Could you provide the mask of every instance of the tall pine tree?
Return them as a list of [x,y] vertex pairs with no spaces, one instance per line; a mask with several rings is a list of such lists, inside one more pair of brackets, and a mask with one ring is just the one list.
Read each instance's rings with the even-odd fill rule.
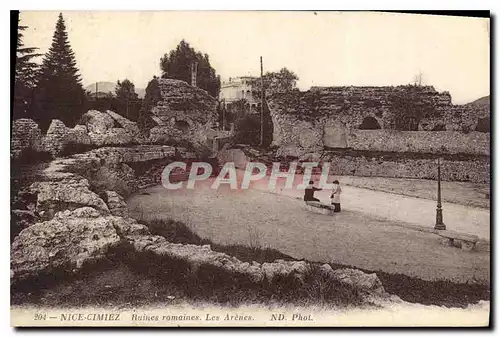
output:
[[65,23],[61,12],[56,25],[51,46],[43,60],[40,77],[37,85],[35,97],[34,112],[35,118],[43,129],[47,128],[52,119],[60,119],[68,126],[74,126],[84,112],[86,107],[86,95],[81,83],[81,79],[76,64],[75,56],[69,43]]
[[32,61],[32,59],[42,55],[34,53],[38,48],[32,47],[25,47],[22,40],[23,36],[22,32],[28,28],[27,26],[18,25],[17,38],[16,63],[15,68],[15,82],[13,108],[13,119],[29,117],[29,108],[32,98],[33,90],[35,87],[37,75],[40,69],[38,64]]

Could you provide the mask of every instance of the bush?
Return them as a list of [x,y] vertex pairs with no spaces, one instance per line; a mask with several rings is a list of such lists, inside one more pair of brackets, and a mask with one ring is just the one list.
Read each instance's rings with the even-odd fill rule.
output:
[[237,120],[235,126],[235,134],[234,139],[236,143],[246,144],[254,146],[258,146],[260,143],[260,116],[256,115],[245,115]]

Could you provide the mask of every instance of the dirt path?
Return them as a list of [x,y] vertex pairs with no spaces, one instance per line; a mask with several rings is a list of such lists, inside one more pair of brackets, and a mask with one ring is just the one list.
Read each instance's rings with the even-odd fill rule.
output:
[[[436,201],[422,197],[424,194],[420,193],[421,197],[408,196],[381,191],[342,185],[343,192],[341,198],[343,208],[363,213],[375,218],[433,228],[436,220]],[[448,230],[477,235],[482,239],[490,240],[490,209],[468,206],[462,204],[442,202],[444,222]],[[270,192],[302,199],[303,191],[296,189],[285,189],[285,179],[279,179],[275,189]],[[454,185],[450,183],[447,188],[447,193],[461,193],[466,194],[472,192],[461,185]],[[269,192],[268,179],[263,179],[254,183],[250,187]],[[325,190],[316,192],[315,196],[325,203],[330,203],[330,191]],[[295,178],[294,187],[303,181],[303,177],[298,174]],[[341,177],[340,180],[352,183],[349,177]],[[240,181],[243,175],[243,171],[237,171]],[[330,177],[328,181],[333,181],[336,177]],[[425,184],[421,181],[421,185],[427,186],[428,180]],[[401,184],[395,184],[396,187],[401,187]],[[379,186],[380,182],[373,184]],[[424,187],[420,186],[420,190]]]
[[[446,247],[440,244],[436,235],[404,228],[395,221],[376,218],[364,211],[368,209],[381,213],[381,208],[377,208],[374,201],[372,208],[362,207],[363,213],[353,206],[355,199],[355,191],[351,190],[352,200],[348,197],[344,198],[344,211],[334,216],[318,214],[306,210],[302,202],[293,198],[263,192],[256,189],[230,191],[227,187],[212,191],[207,184],[199,184],[196,189],[169,191],[160,186],[153,187],[143,191],[149,195],[137,194],[127,201],[133,217],[151,218],[170,218],[188,223],[199,235],[221,244],[243,244],[273,248],[298,259],[304,258],[313,261],[331,262],[355,266],[373,271],[382,270],[389,273],[400,273],[426,280],[447,279],[457,282],[476,281],[489,284],[489,252],[465,252],[453,247]],[[346,187],[345,195],[349,194],[350,188]],[[392,205],[396,209],[401,207],[401,200],[399,205]],[[406,214],[403,210],[397,213]]]

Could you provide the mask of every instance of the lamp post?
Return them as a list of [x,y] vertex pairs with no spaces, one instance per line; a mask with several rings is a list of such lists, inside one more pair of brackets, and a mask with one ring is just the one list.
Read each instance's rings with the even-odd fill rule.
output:
[[438,191],[437,200],[436,219],[436,223],[434,229],[439,230],[446,230],[446,227],[443,221],[442,207],[441,200],[441,173],[440,160],[438,157]]

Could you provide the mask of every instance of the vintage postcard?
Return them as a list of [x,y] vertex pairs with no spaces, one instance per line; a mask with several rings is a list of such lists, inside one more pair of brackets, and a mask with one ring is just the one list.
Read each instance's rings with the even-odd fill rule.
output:
[[378,12],[290,11],[12,11],[11,18],[17,39],[12,75],[10,275],[11,326],[230,327],[369,327],[430,326],[486,327],[490,325],[491,272],[490,267],[490,12],[475,12],[469,16]]

